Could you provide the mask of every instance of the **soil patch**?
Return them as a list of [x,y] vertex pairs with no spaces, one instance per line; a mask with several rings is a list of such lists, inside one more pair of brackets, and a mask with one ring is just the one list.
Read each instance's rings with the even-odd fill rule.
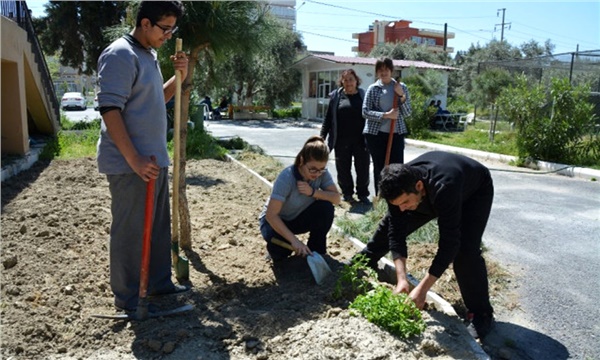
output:
[[115,312],[108,282],[108,243],[110,223],[110,197],[105,176],[98,174],[95,159],[81,159],[37,164],[29,170],[2,183],[2,273],[1,277],[2,357],[18,359],[330,359],[475,359],[464,335],[464,328],[459,319],[434,311],[422,312],[428,326],[424,335],[406,340],[395,337],[360,317],[350,316],[346,303],[333,301],[331,296],[342,261],[351,257],[356,251],[349,242],[334,233],[330,237],[328,261],[335,273],[321,286],[316,285],[305,260],[291,257],[282,267],[275,268],[265,257],[265,244],[259,232],[257,217],[271,190],[247,171],[234,163],[211,160],[190,160],[187,164],[187,197],[191,214],[193,250],[188,253],[192,291],[187,294],[154,299],[157,305],[166,309],[186,303],[193,304],[195,309],[187,314],[135,322],[127,322],[96,319],[89,316],[98,313],[111,314]]

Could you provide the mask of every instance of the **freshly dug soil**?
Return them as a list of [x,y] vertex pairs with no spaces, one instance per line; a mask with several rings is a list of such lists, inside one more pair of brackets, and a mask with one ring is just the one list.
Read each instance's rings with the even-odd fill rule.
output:
[[317,286],[304,258],[291,258],[275,269],[266,258],[265,244],[259,232],[257,217],[271,189],[236,163],[209,160],[187,162],[187,197],[191,216],[193,249],[189,251],[191,292],[184,294],[153,299],[160,308],[167,309],[184,304],[194,304],[195,310],[181,315],[130,322],[92,318],[91,314],[115,314],[109,283],[108,245],[110,222],[110,197],[105,176],[98,174],[95,159],[85,159],[37,163],[34,167],[2,183],[2,212],[1,219],[2,253],[1,297],[2,343],[1,357],[5,359],[351,359],[474,359],[461,320],[433,311],[422,312],[428,328],[423,335],[406,340],[393,336],[361,317],[351,316],[344,301],[334,301],[331,296],[343,262],[357,251],[341,236],[332,234],[329,243],[329,263],[335,273],[322,286]]

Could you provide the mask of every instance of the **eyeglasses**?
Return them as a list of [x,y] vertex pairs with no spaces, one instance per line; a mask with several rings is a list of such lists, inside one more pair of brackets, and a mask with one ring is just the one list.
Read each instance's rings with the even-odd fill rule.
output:
[[325,172],[326,172],[327,168],[320,169],[309,167],[307,167],[308,172],[311,174],[321,174]]
[[154,23],[153,26],[157,26],[158,27],[163,31],[163,35],[167,35],[171,34],[171,35],[175,34],[178,30],[178,27],[176,26],[172,28],[164,27],[157,23]]

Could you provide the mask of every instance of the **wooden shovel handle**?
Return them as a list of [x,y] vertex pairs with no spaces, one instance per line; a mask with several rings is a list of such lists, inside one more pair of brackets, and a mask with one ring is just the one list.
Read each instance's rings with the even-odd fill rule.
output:
[[287,242],[276,238],[272,238],[271,241],[274,244],[282,247],[289,250],[294,251],[296,250]]
[[[172,249],[171,253],[173,266],[177,269],[179,246],[179,190],[180,178],[179,180],[180,165],[181,139],[181,95],[182,73],[178,69],[175,73],[176,83],[174,109],[174,123],[173,128],[174,134],[173,141],[174,145],[173,160],[173,176],[172,199],[172,236],[171,240],[172,244]],[[182,50],[182,39],[178,38],[176,40],[176,53]]]
[[[390,127],[388,139],[387,146],[386,150],[385,163],[384,163],[386,167],[389,165],[392,146],[393,140],[393,136],[395,129],[395,123],[396,119],[392,119],[390,125]],[[397,108],[398,106],[398,96],[394,91],[393,108]]]

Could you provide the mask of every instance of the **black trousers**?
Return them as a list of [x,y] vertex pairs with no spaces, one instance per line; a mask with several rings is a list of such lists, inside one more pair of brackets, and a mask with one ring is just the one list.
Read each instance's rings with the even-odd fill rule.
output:
[[356,174],[356,193],[358,197],[368,197],[370,193],[368,188],[370,180],[369,177],[370,155],[364,140],[361,143],[357,143],[335,146],[335,156],[338,184],[344,196],[352,196],[354,193],[354,183],[352,173],[352,161],[354,157],[354,167]]
[[[331,202],[318,199],[293,220],[283,222],[293,234],[301,234],[309,232],[309,237],[307,245],[311,251],[315,251],[321,254],[326,254],[327,248],[326,242],[328,233],[333,223],[334,215],[334,207]],[[283,259],[291,255],[292,251],[271,243],[273,237],[286,241],[284,237],[275,232],[267,220],[263,218],[260,223],[260,228],[262,236],[267,242],[267,249],[272,258],[275,260]]]
[[[381,176],[381,172],[384,168],[389,134],[380,131],[377,135],[365,134],[367,145],[373,161],[375,189],[376,195],[378,194],[378,187]],[[394,133],[390,155],[390,164],[395,163],[404,163],[404,149],[405,145],[404,140],[404,135],[401,135]]]
[[[482,236],[488,221],[493,199],[493,186],[490,180],[490,184],[483,187],[463,204],[462,211],[462,221],[460,227],[461,234],[459,250],[453,262],[453,268],[465,306],[471,313],[493,313],[493,309],[490,303],[489,294],[488,276],[485,261],[481,254]],[[377,230],[366,246],[361,252],[369,258],[369,266],[376,268],[378,260],[389,251],[389,243],[388,230],[390,218],[389,214],[382,219]],[[435,218],[435,216],[409,212],[408,217],[408,235]]]

